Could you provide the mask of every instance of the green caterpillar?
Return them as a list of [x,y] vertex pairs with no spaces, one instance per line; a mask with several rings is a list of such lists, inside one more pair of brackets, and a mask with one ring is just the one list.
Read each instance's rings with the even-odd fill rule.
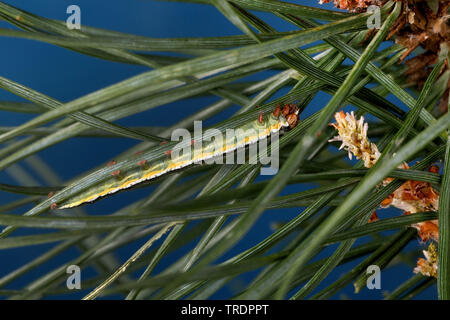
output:
[[[92,202],[102,197],[130,187],[142,182],[150,180],[169,172],[225,154],[254,143],[269,136],[273,133],[278,132],[283,128],[292,128],[296,126],[298,122],[299,109],[294,104],[283,106],[283,108],[278,107],[266,117],[261,113],[256,120],[247,123],[236,129],[239,134],[230,138],[224,139],[220,145],[215,142],[208,143],[196,152],[189,152],[181,155],[173,156],[169,159],[163,159],[150,165],[144,160],[137,163],[136,170],[131,170],[125,177],[119,169],[111,173],[116,179],[110,179],[103,184],[87,190],[72,198],[66,203],[59,205],[53,204],[51,209],[64,209],[76,207],[84,203]],[[166,155],[172,155],[169,150]]]

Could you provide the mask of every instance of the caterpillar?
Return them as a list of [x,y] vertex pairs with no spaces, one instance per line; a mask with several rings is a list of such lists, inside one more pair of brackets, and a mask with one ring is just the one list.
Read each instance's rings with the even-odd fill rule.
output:
[[[124,173],[119,169],[112,171],[110,175],[114,178],[109,179],[103,183],[80,193],[76,195],[66,202],[58,205],[52,203],[52,209],[66,209],[76,207],[85,203],[90,203],[98,199],[114,193],[131,187],[142,182],[150,180],[172,171],[188,166],[195,163],[200,163],[208,159],[223,155],[259,141],[283,129],[291,129],[295,127],[299,120],[299,108],[294,104],[287,104],[282,107],[277,106],[274,111],[265,115],[261,112],[255,120],[246,123],[234,130],[241,133],[230,138],[224,139],[219,147],[215,141],[208,143],[203,143],[199,152],[185,154],[173,156],[171,150],[165,152],[166,157],[151,164],[146,160],[137,161],[135,168]],[[112,166],[117,164],[113,161],[107,165]],[[192,140],[191,145],[194,144]]]

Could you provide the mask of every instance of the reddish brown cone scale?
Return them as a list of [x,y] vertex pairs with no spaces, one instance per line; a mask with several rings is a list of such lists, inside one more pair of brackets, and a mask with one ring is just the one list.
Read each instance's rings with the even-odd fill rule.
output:
[[439,167],[434,165],[433,165],[429,168],[429,172],[438,174],[439,172]]

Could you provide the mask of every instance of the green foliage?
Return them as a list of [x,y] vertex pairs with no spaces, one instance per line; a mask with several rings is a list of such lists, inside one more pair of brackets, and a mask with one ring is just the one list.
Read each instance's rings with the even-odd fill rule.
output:
[[[333,296],[352,281],[357,291],[365,287],[367,266],[374,263],[385,269],[408,258],[414,266],[417,256],[406,256],[405,247],[416,235],[410,224],[440,218],[440,239],[439,258],[442,263],[438,284],[440,297],[448,300],[450,294],[448,253],[450,249],[449,201],[450,169],[448,130],[450,123],[450,114],[434,116],[432,104],[436,102],[436,90],[442,93],[438,75],[444,60],[439,61],[417,98],[405,90],[404,71],[397,63],[405,48],[391,43],[380,51],[388,32],[400,13],[401,3],[388,2],[382,9],[383,25],[365,46],[367,13],[351,14],[271,0],[199,1],[203,4],[214,6],[244,34],[226,37],[155,39],[84,26],[79,30],[68,30],[63,22],[44,18],[0,2],[0,18],[18,28],[0,30],[0,35],[46,42],[82,54],[115,62],[147,66],[151,70],[64,104],[14,81],[0,77],[0,87],[26,99],[30,103],[0,102],[0,111],[36,115],[32,119],[16,127],[0,127],[0,171],[27,160],[34,172],[46,178],[48,186],[0,185],[0,191],[22,194],[24,199],[0,205],[0,250],[13,250],[45,243],[56,243],[53,248],[0,278],[0,295],[13,299],[41,298],[54,294],[71,294],[65,285],[67,264],[96,268],[97,276],[82,283],[89,291],[86,300],[118,292],[126,299],[206,299],[234,279],[255,269],[260,273],[248,286],[237,291],[235,297],[249,299],[325,299]],[[265,182],[255,182],[261,164],[193,166],[156,179],[141,187],[156,186],[146,197],[114,212],[93,216],[86,215],[81,208],[58,214],[49,214],[52,204],[64,201],[110,178],[111,168],[90,168],[89,172],[65,182],[60,181],[36,155],[41,151],[76,136],[138,139],[140,143],[115,158],[123,169],[135,165],[132,155],[139,150],[146,159],[155,159],[173,146],[171,142],[160,145],[176,127],[192,128],[194,120],[206,120],[235,104],[242,106],[235,116],[214,126],[223,131],[255,118],[257,104],[266,112],[278,104],[297,102],[300,107],[310,108],[311,100],[321,91],[332,94],[331,100],[280,138],[281,170]],[[359,163],[351,167],[344,153],[330,154],[327,141],[335,134],[328,126],[335,112],[348,105],[356,107],[359,115],[370,114],[378,119],[374,124],[382,157],[372,169],[366,169]],[[368,218],[381,202],[406,180],[426,181],[441,191],[440,212],[394,217],[368,224]],[[201,96],[217,96],[219,100],[169,127],[125,127],[115,124],[117,120],[176,101]],[[298,208],[298,216],[281,224],[268,236],[250,248],[239,247],[241,240],[268,209],[275,211],[282,208]],[[7,285],[73,247],[79,248],[79,256],[37,278],[20,290],[8,290]],[[411,278],[387,295],[387,299],[412,298],[435,282],[411,273]],[[292,24],[292,32],[278,32],[250,11],[271,13]],[[154,270],[167,255],[194,242],[193,249],[158,274]],[[143,239],[143,246],[131,254],[122,266],[114,256],[116,249]],[[342,264],[352,264],[353,268],[329,286],[318,291],[317,287]],[[314,182],[310,190],[280,196],[287,185]],[[236,80],[267,70],[275,71],[270,78],[249,83]],[[444,178],[423,170],[439,159],[444,160]],[[240,253],[223,262],[215,263],[234,246]],[[13,235],[18,228],[33,228],[37,232],[24,236]],[[398,164],[420,159],[410,170],[397,169]],[[340,244],[329,256],[320,260],[314,258],[336,244]],[[391,94],[407,107],[407,113],[386,98]],[[32,203],[32,207],[21,215],[10,213]],[[396,178],[389,184],[380,188],[379,183],[386,177]],[[274,100],[274,95],[286,87],[290,92]],[[379,232],[396,229],[394,236]],[[350,66],[343,63],[347,57],[355,63]],[[177,58],[160,52],[177,52]],[[55,193],[49,200],[46,196],[50,190]],[[354,242],[360,238],[366,239],[364,244]],[[137,280],[132,274],[137,271],[141,274]]]

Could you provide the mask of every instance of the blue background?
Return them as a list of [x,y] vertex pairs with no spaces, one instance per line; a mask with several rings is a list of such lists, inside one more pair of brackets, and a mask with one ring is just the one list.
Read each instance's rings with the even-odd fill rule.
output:
[[[241,32],[231,24],[213,7],[196,4],[139,0],[116,1],[96,0],[71,1],[61,0],[8,0],[4,2],[44,17],[62,20],[67,20],[66,8],[73,3],[81,7],[82,24],[92,26],[152,37],[199,37],[241,34]],[[0,75],[27,86],[62,102],[66,102],[148,70],[144,67],[110,62],[86,56],[48,44],[23,39],[1,38],[0,63]],[[127,139],[74,138],[45,150],[39,154],[63,181],[106,162],[137,142]],[[218,99],[213,97],[189,99],[172,103],[117,122],[123,125],[135,126],[170,125]],[[411,266],[401,264],[382,272],[382,290],[364,290],[356,296],[353,292],[353,286],[349,286],[333,298],[368,299],[382,299],[382,291],[391,290],[413,275]],[[233,255],[257,243],[269,233],[271,223],[285,221],[297,215],[299,210],[294,208],[267,212],[247,235],[226,257]],[[0,277],[26,263],[54,246],[50,244],[11,250],[0,250]],[[147,194],[149,189],[141,189],[120,194],[83,208],[90,214],[113,212],[119,208]],[[75,249],[71,249],[16,280],[7,288],[18,289],[52,269],[74,258],[78,253]],[[0,112],[0,126],[16,126],[28,120],[33,116],[16,113]],[[213,298],[227,298],[236,289],[242,288],[257,273],[249,273],[218,292]],[[291,26],[268,14],[257,13],[279,31],[293,30]],[[141,245],[142,240],[117,250],[119,260],[123,262]],[[318,288],[323,288],[351,268],[355,264],[338,267]],[[27,163],[21,161],[20,166],[30,174],[29,185],[46,182],[32,173]],[[185,251],[180,250],[162,261],[156,272],[161,270]],[[0,101],[22,101],[24,100],[0,89]],[[329,96],[320,94],[311,105],[321,108],[327,103]],[[0,182],[17,184],[8,171],[0,172]],[[12,194],[1,192],[0,205],[21,197]],[[436,299],[435,286],[418,296],[423,299]],[[87,293],[82,290],[69,296],[51,296],[55,298],[80,298]],[[84,280],[95,275],[93,269],[89,268],[82,272]],[[223,119],[237,110],[237,106],[218,116],[216,120]],[[315,0],[295,2],[312,6],[318,6]],[[285,192],[296,192],[305,186],[293,186]],[[269,73],[261,73],[252,80],[265,78]],[[379,217],[386,217],[393,213],[382,211]],[[15,235],[29,234],[30,230],[23,230]],[[409,247],[418,247],[418,243],[414,240]],[[6,23],[0,22],[0,27],[11,27]],[[329,247],[328,254],[336,247]],[[316,110],[308,110],[308,114]]]

